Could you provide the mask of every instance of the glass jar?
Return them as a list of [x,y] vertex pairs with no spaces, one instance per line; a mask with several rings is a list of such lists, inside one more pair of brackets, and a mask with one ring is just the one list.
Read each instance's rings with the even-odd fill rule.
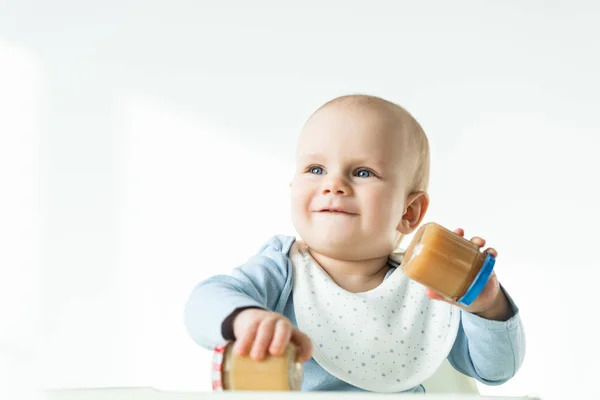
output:
[[435,291],[446,298],[455,300],[467,306],[471,304],[481,292],[491,275],[495,262],[495,258],[489,254],[481,251],[477,245],[455,233],[435,223],[426,223],[416,233],[402,259],[401,265],[404,272],[408,277]]
[[301,389],[303,374],[302,364],[296,361],[297,357],[296,347],[291,343],[281,356],[268,356],[261,361],[256,361],[247,356],[239,356],[233,352],[234,342],[230,342],[225,345],[215,348],[213,355],[212,375],[212,386],[214,391],[297,391]]

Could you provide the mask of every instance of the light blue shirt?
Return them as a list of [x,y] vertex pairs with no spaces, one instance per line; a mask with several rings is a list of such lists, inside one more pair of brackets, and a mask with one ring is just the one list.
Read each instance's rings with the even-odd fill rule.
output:
[[[288,254],[296,238],[287,236],[275,236],[268,241],[256,255],[243,265],[233,270],[232,274],[214,276],[198,284],[193,290],[185,308],[185,323],[189,334],[195,342],[206,349],[211,350],[227,341],[222,337],[222,324],[227,317],[238,308],[253,306],[281,313],[297,326],[294,310],[292,291],[292,265]],[[507,321],[496,321],[488,320],[461,310],[461,321],[457,337],[448,358],[451,365],[460,372],[488,385],[499,385],[513,377],[522,364],[525,353],[525,335],[517,307],[507,293],[514,315]],[[313,358],[304,364],[304,377],[302,390],[307,391],[364,391],[327,373]],[[424,392],[423,386],[419,385],[406,392]],[[391,269],[386,278],[394,272],[398,265],[390,264]]]

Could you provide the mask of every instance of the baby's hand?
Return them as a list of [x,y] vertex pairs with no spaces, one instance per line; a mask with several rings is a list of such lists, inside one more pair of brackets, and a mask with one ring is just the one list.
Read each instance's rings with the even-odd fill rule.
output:
[[[431,289],[427,289],[427,296],[433,299],[444,301],[457,306],[471,313],[479,315],[483,318],[497,320],[507,320],[513,315],[512,310],[504,292],[501,289],[497,277],[494,271],[482,291],[469,307],[458,304],[456,300],[450,300],[445,298]],[[480,248],[486,245],[485,239],[475,236],[470,240]],[[484,252],[488,253],[495,258],[499,255],[496,250],[492,248],[487,248]],[[458,228],[453,231],[461,236],[464,236],[464,229]]]
[[302,363],[308,361],[312,355],[312,344],[309,337],[293,326],[289,319],[278,313],[268,311],[259,309],[247,309],[238,313],[233,322],[233,332],[236,339],[234,350],[236,354],[245,356],[249,354],[252,359],[259,361],[264,359],[268,353],[273,356],[279,356],[283,354],[290,341],[296,345],[298,357],[297,361]]

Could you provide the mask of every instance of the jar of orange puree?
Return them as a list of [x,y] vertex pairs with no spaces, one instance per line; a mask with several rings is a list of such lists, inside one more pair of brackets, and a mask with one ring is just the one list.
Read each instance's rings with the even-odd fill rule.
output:
[[481,292],[491,275],[496,259],[491,255],[481,251],[477,245],[455,233],[435,223],[426,223],[416,233],[402,259],[401,266],[408,277],[435,291],[446,298],[455,300],[466,306],[470,305]]
[[301,363],[297,362],[297,352],[294,345],[290,344],[282,355],[277,357],[269,355],[261,361],[256,361],[247,356],[239,356],[233,352],[234,342],[230,342],[225,345],[215,348],[213,355],[212,374],[212,385],[213,391],[297,391],[301,389],[303,374],[303,368]]

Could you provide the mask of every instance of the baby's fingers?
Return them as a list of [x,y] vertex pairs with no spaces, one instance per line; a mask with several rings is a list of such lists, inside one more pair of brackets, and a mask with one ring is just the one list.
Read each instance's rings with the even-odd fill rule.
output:
[[286,319],[279,319],[275,325],[275,332],[269,348],[269,353],[274,356],[278,356],[282,355],[286,347],[289,343],[292,335],[292,331],[293,327],[291,325]]
[[464,237],[464,229],[460,228],[456,228],[454,231],[454,233],[455,233],[462,237],[463,235]]
[[452,304],[456,304],[456,301],[449,299],[445,297],[433,290],[429,288],[426,289],[426,294],[430,299],[447,302],[447,303]]
[[490,247],[491,248],[487,248],[484,252],[489,254],[493,257],[496,258],[498,257],[498,253],[495,249]]
[[439,300],[445,300],[445,298],[433,290],[428,288],[426,290],[426,294],[430,299]]
[[[486,241],[483,238],[476,236],[472,238],[471,239],[470,241],[475,244],[479,247],[481,247],[485,246]],[[465,231],[464,233],[464,229],[460,228],[456,228],[454,231],[454,233],[458,234],[459,236],[464,237]]]
[[476,236],[472,238],[471,237],[471,242],[475,244],[476,245],[481,248],[481,247],[485,246],[486,240],[480,237]]
[[270,345],[273,338],[276,323],[277,319],[273,318],[269,318],[262,320],[258,329],[254,343],[252,347],[251,356],[252,359],[259,361],[263,360]]
[[303,363],[309,360],[312,356],[312,343],[309,337],[303,333],[298,330],[294,328],[292,332],[291,339],[298,348],[298,353],[297,362]]
[[241,356],[245,356],[249,353],[256,336],[260,323],[260,321],[256,321],[250,324],[244,334],[240,337],[236,338],[236,342],[234,348],[235,353]]

